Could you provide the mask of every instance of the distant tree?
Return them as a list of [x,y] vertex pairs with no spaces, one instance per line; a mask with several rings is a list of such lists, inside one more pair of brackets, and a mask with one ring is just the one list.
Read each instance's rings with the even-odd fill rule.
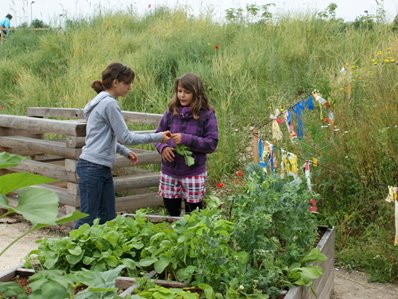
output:
[[36,19],[34,19],[31,23],[31,27],[34,28],[48,28],[49,26],[45,24],[42,20]]
[[336,14],[337,4],[333,3],[330,3],[325,10],[318,13],[318,16],[323,19],[333,20],[336,19]]
[[360,16],[356,18],[354,22],[353,21],[354,28],[359,29],[370,30],[374,29],[375,22],[376,24],[375,18],[373,15],[369,14],[367,10],[365,10],[365,15]]
[[250,4],[246,4],[246,13],[243,8],[230,8],[226,10],[226,14],[225,18],[231,22],[236,22],[259,23],[266,23],[272,20],[272,14],[269,8],[276,5],[273,3],[269,3],[264,5]]

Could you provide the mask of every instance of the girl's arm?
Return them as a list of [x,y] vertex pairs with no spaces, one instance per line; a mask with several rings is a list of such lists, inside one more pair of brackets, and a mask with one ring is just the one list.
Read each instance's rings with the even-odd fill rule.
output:
[[[131,145],[152,143],[157,142],[161,142],[164,136],[162,132],[154,133],[138,134],[133,132],[129,130],[125,122],[120,109],[116,102],[114,105],[108,105],[106,108],[106,114],[118,142],[122,144],[127,144]],[[125,150],[118,148],[123,152],[125,153]]]

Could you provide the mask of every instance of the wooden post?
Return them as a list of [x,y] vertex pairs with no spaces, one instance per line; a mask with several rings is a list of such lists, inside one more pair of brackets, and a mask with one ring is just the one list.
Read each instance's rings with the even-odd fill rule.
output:
[[259,132],[258,128],[254,127],[252,131],[252,139],[253,145],[252,143],[253,151],[253,162],[257,164],[258,162],[259,164],[259,150],[258,146],[259,136]]

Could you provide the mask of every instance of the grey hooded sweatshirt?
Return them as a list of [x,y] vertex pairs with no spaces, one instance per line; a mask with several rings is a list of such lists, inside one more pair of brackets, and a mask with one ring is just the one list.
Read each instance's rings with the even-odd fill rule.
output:
[[115,162],[117,153],[127,157],[131,150],[121,144],[131,145],[160,142],[163,137],[163,132],[153,133],[139,134],[129,131],[124,119],[120,108],[117,101],[107,91],[101,92],[86,105],[83,111],[87,123],[85,145],[82,149],[80,158],[96,164],[112,167]]

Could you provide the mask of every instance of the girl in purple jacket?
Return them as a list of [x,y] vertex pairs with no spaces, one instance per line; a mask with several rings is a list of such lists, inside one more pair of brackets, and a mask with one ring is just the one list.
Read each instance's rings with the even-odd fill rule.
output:
[[[194,74],[188,73],[175,80],[174,89],[174,93],[166,111],[163,116],[156,131],[159,132],[168,130],[172,132],[172,138],[165,144],[157,143],[156,147],[162,158],[159,188],[159,194],[163,197],[165,207],[171,216],[180,216],[181,210],[181,203],[184,199],[186,213],[189,213],[197,208],[202,209],[202,202],[206,189],[205,185],[207,177],[206,163],[207,159],[207,154],[214,152],[218,143],[218,131],[217,120],[213,111],[210,107],[206,93],[200,78]],[[176,146],[183,147],[187,150],[191,151],[194,159],[194,164],[190,166],[186,164],[184,157],[176,152]]]

